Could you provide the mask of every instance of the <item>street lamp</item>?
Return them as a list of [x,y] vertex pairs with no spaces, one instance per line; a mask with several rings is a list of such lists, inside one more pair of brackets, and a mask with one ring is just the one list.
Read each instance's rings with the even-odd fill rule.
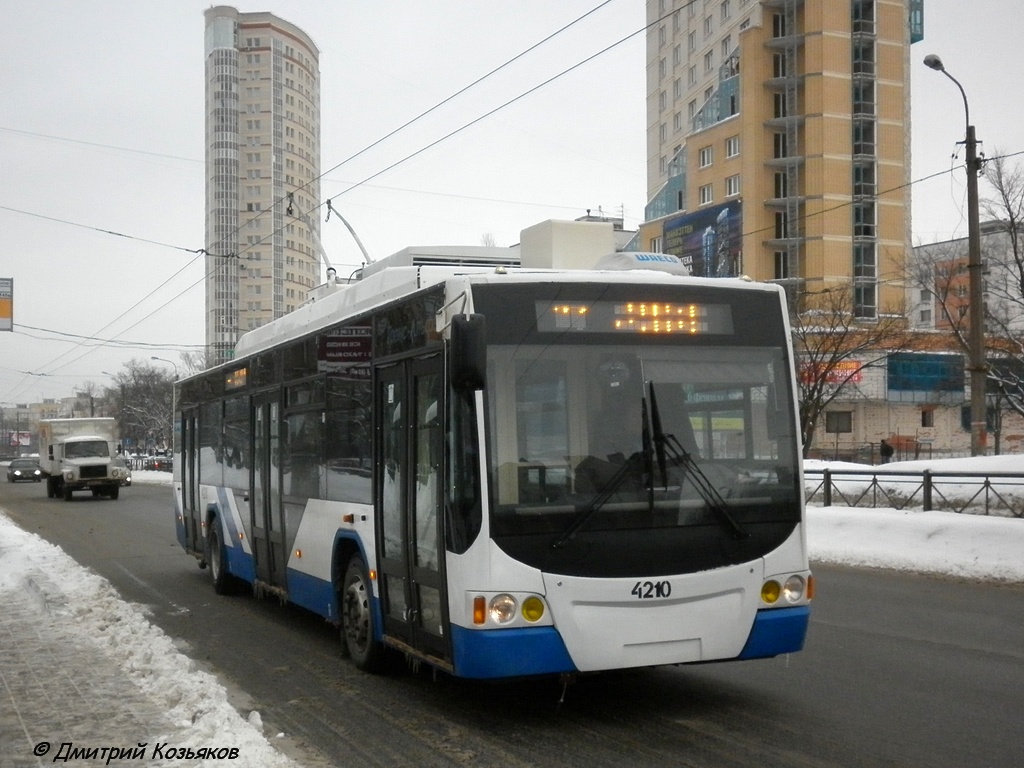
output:
[[175,380],[179,379],[178,372],[178,368],[176,364],[172,361],[167,359],[156,356],[151,356],[151,360],[156,360],[164,362],[171,364],[174,368],[175,374]]
[[983,276],[980,243],[978,179],[982,166],[978,158],[975,127],[971,124],[967,96],[960,82],[946,71],[938,55],[930,54],[923,59],[925,65],[946,75],[957,87],[962,95],[965,112],[966,133],[965,138],[968,204],[968,225],[969,333],[968,342],[971,391],[970,411],[971,427],[971,456],[984,455],[986,443],[986,405],[985,398],[987,365],[985,356],[984,333]]

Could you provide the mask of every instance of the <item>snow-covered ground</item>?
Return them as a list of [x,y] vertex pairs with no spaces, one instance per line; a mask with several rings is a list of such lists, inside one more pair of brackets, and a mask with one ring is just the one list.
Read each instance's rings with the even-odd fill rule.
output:
[[[225,764],[241,768],[296,765],[277,750],[263,733],[258,711],[242,716],[229,704],[226,691],[212,675],[201,671],[175,647],[169,638],[147,620],[144,608],[124,602],[107,581],[80,566],[59,549],[34,534],[22,531],[0,510],[0,604],[19,602],[21,611],[31,611],[23,637],[5,637],[5,642],[25,643],[53,632],[74,633],[71,644],[96,650],[90,665],[104,659],[112,676],[130,679],[157,710],[168,714],[162,730],[151,733],[93,733],[92,744],[160,742],[183,746],[222,745],[238,748],[237,759],[206,761],[201,765]],[[808,510],[808,544],[812,561],[908,570],[978,579],[1024,582],[1024,519],[923,511],[812,506]],[[888,470],[979,471],[1024,472],[1024,457],[1012,456],[925,462],[905,462],[886,465]],[[168,473],[134,471],[133,484],[171,484]],[[0,668],[0,704],[11,698],[17,710],[17,697]],[[41,732],[31,722],[22,722],[26,749],[35,745]],[[836,468],[868,469],[864,465],[832,465]],[[821,462],[808,462],[808,467],[822,468]],[[25,594],[43,596],[26,601]],[[27,754],[9,756],[25,759]]]

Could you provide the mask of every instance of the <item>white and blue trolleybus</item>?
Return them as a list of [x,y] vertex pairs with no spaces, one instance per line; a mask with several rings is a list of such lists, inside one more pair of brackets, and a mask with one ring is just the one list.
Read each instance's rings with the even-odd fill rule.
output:
[[318,299],[240,338],[233,360],[176,384],[174,500],[178,541],[209,570],[217,593],[240,586],[296,604],[340,626],[343,652],[363,669],[376,669],[390,648],[459,677],[491,679],[768,657],[798,651],[804,643],[813,587],[807,556],[792,347],[784,294],[778,286],[735,279],[696,278],[652,269],[538,269],[480,259],[418,264],[403,251],[405,267],[386,260],[367,266],[358,280],[324,289]]

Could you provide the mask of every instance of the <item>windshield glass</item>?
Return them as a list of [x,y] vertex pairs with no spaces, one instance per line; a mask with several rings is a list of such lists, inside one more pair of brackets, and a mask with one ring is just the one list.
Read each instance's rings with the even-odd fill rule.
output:
[[109,456],[109,446],[105,441],[99,440],[92,441],[70,442],[65,444],[65,457],[70,459],[77,458],[106,457]]
[[690,572],[754,559],[780,544],[800,519],[802,499],[798,489],[798,456],[793,405],[785,346],[699,343],[668,343],[660,337],[571,334],[545,343],[491,344],[488,348],[487,429],[492,536],[510,555],[548,571],[586,575],[624,575]]

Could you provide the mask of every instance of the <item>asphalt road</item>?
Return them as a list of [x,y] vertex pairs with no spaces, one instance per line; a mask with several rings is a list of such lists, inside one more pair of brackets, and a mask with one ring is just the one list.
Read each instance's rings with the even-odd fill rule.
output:
[[341,657],[336,633],[322,620],[300,610],[246,596],[216,597],[207,577],[174,541],[168,487],[138,485],[124,490],[119,501],[78,496],[71,503],[47,499],[43,485],[0,483],[0,503],[21,526],[42,536],[111,581],[126,599],[147,606],[152,619],[190,656],[218,675],[242,710],[259,709],[268,733],[287,732],[291,753],[307,765],[364,766],[760,766],[973,766],[1009,767],[1024,764],[1024,745],[1018,731],[1024,708],[1024,585],[987,584],[888,572],[817,566],[818,589],[807,646],[801,654],[765,661],[633,671],[583,678],[565,690],[554,680],[485,684],[455,680],[426,669],[409,670],[400,659],[385,676],[360,674]]

